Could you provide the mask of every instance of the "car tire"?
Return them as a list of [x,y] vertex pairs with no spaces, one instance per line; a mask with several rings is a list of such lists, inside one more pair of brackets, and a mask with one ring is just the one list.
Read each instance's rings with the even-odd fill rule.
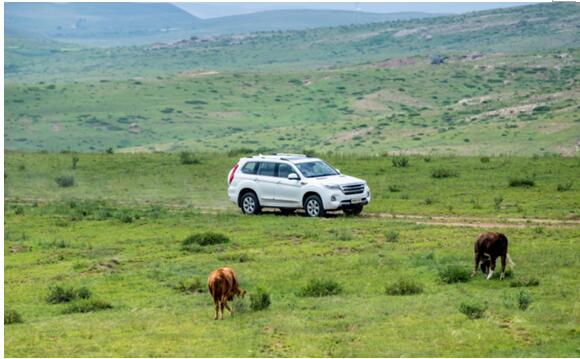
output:
[[344,214],[347,216],[355,216],[359,215],[362,211],[363,210],[363,206],[361,205],[354,205],[356,206],[345,207],[343,210]]
[[240,207],[243,213],[249,215],[255,215],[260,214],[262,209],[260,205],[257,197],[254,192],[245,192],[240,199]]
[[292,215],[297,210],[294,208],[280,208],[281,213],[284,215]]
[[317,195],[309,195],[304,202],[304,209],[308,217],[325,217],[325,212],[321,198]]

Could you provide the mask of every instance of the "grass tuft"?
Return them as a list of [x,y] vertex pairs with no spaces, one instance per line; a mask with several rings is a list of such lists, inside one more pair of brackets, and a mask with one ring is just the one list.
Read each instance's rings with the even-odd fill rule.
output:
[[9,309],[4,311],[4,325],[14,324],[18,323],[22,323],[23,321],[22,317],[19,312],[15,310]]
[[55,177],[55,181],[59,187],[64,188],[74,186],[75,182],[75,180],[74,176],[60,176],[56,178]]
[[332,280],[312,279],[299,293],[300,296],[309,297],[318,297],[334,295],[340,294],[343,290],[340,284]]
[[509,187],[531,187],[535,186],[535,182],[533,179],[529,178],[513,178],[509,180]]
[[49,287],[49,292],[45,300],[50,304],[56,304],[70,302],[78,298],[87,299],[91,297],[91,293],[89,289],[85,287],[81,287],[80,289],[76,289],[72,287],[64,287],[56,285]]
[[393,167],[397,167],[401,168],[408,167],[409,165],[409,158],[407,157],[400,156],[398,157],[394,157],[392,160]]
[[460,304],[459,310],[471,319],[478,319],[483,317],[487,308],[487,304],[483,303],[478,303],[474,302],[466,303],[465,302]]
[[524,290],[522,290],[518,293],[517,297],[518,305],[519,309],[523,311],[527,310],[533,301],[533,299],[530,293]]
[[417,283],[412,280],[406,279],[402,279],[398,281],[385,288],[388,295],[398,295],[398,296],[419,294],[423,292],[423,286]]
[[258,286],[255,293],[250,294],[250,308],[254,311],[258,311],[266,309],[270,306],[271,302],[269,293],[264,289]]
[[529,287],[538,286],[540,283],[539,279],[538,279],[534,277],[520,277],[522,278],[517,278],[510,282],[510,287]]
[[200,245],[201,246],[215,245],[218,244],[227,243],[230,241],[228,237],[223,234],[219,233],[211,232],[207,232],[203,233],[199,233],[193,234],[184,239],[182,243],[182,249],[192,251],[198,251]]
[[438,179],[453,177],[457,177],[458,176],[458,172],[454,170],[446,168],[438,168],[433,171],[431,175],[433,178]]
[[441,280],[445,283],[449,284],[463,282],[468,282],[471,277],[469,271],[461,266],[453,265],[449,265],[444,267],[439,270],[439,276]]
[[109,303],[101,300],[91,299],[83,299],[72,303],[66,308],[63,311],[64,314],[79,313],[84,313],[97,311],[111,309],[114,307]]

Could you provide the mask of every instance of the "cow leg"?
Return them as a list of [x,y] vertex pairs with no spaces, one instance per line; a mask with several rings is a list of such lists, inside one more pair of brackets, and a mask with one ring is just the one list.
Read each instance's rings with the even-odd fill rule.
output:
[[475,266],[473,271],[471,275],[472,277],[475,276],[478,268],[479,267],[481,258],[478,252],[476,252],[474,256]]
[[489,273],[487,277],[487,280],[491,279],[492,276],[496,266],[496,261],[497,257],[493,256],[491,256],[490,267]]
[[225,303],[225,308],[231,313],[232,317],[234,313],[233,311],[228,305],[227,300]]
[[506,258],[507,256],[505,254],[501,256],[501,264],[502,268],[501,269],[501,273],[500,280],[503,280],[505,278],[506,262]]
[[219,301],[214,299],[215,315],[214,320],[217,320],[219,317]]
[[225,304],[222,300],[220,303],[220,315],[222,316],[219,318],[223,320],[224,306]]

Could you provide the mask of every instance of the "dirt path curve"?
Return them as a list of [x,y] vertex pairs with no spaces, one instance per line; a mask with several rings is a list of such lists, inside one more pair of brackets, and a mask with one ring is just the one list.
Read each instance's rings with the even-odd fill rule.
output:
[[[382,212],[365,212],[358,218],[363,219],[384,219],[404,221],[424,225],[460,227],[485,228],[522,228],[542,226],[559,228],[572,227],[580,227],[580,219],[574,219],[565,220],[542,218],[504,218],[482,217],[471,217],[440,215],[402,214]],[[232,206],[222,207],[196,207],[189,204],[182,204],[146,201],[116,201],[106,200],[106,202],[112,205],[129,206],[150,206],[154,205],[177,210],[182,209],[187,209],[206,214],[218,214],[222,213],[237,214],[241,215],[240,211]],[[44,203],[57,202],[60,200],[53,200],[30,198],[17,198],[5,197],[5,203],[23,204],[26,203]],[[263,213],[267,215],[278,215],[281,213],[276,210],[265,210]],[[336,214],[330,213],[329,218],[341,217],[342,213],[340,212]]]

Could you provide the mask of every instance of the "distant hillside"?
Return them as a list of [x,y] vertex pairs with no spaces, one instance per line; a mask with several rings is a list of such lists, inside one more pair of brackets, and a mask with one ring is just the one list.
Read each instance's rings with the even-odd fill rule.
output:
[[5,31],[26,31],[52,39],[87,44],[113,45],[150,42],[154,39],[161,39],[172,40],[189,35],[192,29],[199,24],[202,20],[170,4],[144,3],[5,3]]
[[385,14],[336,10],[277,10],[273,11],[266,11],[249,14],[230,16],[204,20],[201,28],[195,30],[197,34],[210,34],[214,35],[242,33],[249,33],[263,31],[294,30],[299,30],[311,28],[328,27],[358,24],[364,24],[389,21],[433,17],[440,15],[418,12],[410,12]]
[[[50,51],[39,54],[25,42],[12,41],[10,47],[5,48],[5,65],[12,69],[4,79],[8,81],[28,81],[32,80],[65,81],[84,79],[112,79],[169,75],[185,71],[280,71],[342,67],[360,64],[371,64],[389,59],[420,55],[429,56],[437,54],[442,56],[463,55],[475,52],[490,53],[522,54],[553,49],[580,48],[578,29],[580,25],[580,5],[569,3],[522,6],[512,8],[478,12],[462,15],[303,30],[267,32],[243,35],[217,36],[206,38],[186,37],[183,41],[135,47],[123,47],[108,49],[94,49],[86,48],[73,51],[66,50],[62,44]],[[30,51],[35,55],[27,56]]]
[[417,12],[382,14],[359,12],[324,10],[290,10],[270,11],[202,20],[171,4],[143,3],[5,3],[5,32],[30,32],[50,39],[76,43],[91,46],[114,46],[144,44],[156,42],[169,42],[193,36],[203,36],[246,33],[279,30],[299,30],[303,29],[378,22],[437,16],[432,14]]

